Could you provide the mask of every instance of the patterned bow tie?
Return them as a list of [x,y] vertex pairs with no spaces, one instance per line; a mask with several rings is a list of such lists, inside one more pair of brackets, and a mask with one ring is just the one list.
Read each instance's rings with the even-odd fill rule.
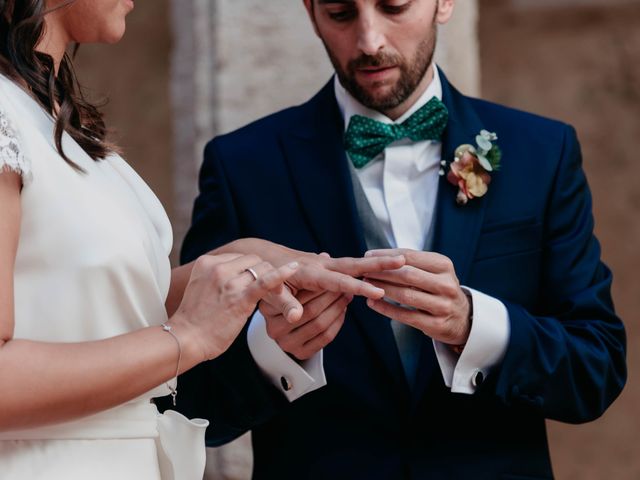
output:
[[415,142],[429,140],[440,141],[448,120],[448,112],[445,105],[434,96],[430,101],[419,109],[401,124],[387,124],[359,115],[352,116],[345,134],[345,148],[356,169],[361,169],[382,152],[389,144],[404,138],[408,138]]

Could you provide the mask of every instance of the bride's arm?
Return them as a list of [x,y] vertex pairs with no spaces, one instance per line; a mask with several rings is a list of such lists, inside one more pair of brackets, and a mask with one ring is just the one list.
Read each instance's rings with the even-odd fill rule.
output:
[[[18,245],[21,216],[20,197],[21,180],[17,174],[0,172],[0,203],[2,210],[0,217],[0,383],[2,390],[0,397],[0,431],[45,425],[89,415],[129,401],[170,379],[175,375],[178,358],[178,348],[173,337],[158,327],[151,327],[104,340],[71,344],[51,343],[14,339],[14,267]],[[204,360],[221,354],[238,334],[259,299],[269,291],[281,287],[283,280],[293,273],[295,266],[266,270],[260,283],[241,275],[245,268],[260,260],[256,257],[221,256],[204,258],[190,269],[191,278],[177,313],[169,320],[182,346],[181,373]]]

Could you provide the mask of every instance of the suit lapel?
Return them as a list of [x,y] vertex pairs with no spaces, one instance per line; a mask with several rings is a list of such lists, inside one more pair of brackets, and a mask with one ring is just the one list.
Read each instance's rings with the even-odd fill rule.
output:
[[[366,244],[355,202],[352,182],[343,145],[344,123],[336,102],[332,80],[303,108],[297,129],[281,137],[282,146],[300,203],[305,213],[308,225],[318,243],[319,248],[335,257],[362,257],[366,250]],[[402,366],[393,335],[388,319],[370,310],[362,299],[356,299],[349,308],[360,328],[382,360],[389,373],[401,382],[405,381]]]
[[306,105],[298,122],[297,129],[281,136],[281,140],[284,153],[298,198],[304,212],[308,226],[321,249],[336,257],[361,255],[365,248],[365,242],[356,213],[346,156],[342,146],[343,121],[334,99],[330,83]]
[[[472,199],[464,206],[459,206],[456,202],[457,187],[450,184],[443,175],[440,181],[436,210],[436,217],[433,250],[451,258],[455,267],[458,278],[463,284],[466,279],[478,239],[484,216],[486,204],[486,197]],[[484,127],[481,123],[469,101],[449,84],[445,76],[441,74],[443,87],[443,100],[449,111],[449,120],[443,141],[442,155],[445,160],[449,161],[453,160],[456,148],[463,144],[475,144],[475,138]]]

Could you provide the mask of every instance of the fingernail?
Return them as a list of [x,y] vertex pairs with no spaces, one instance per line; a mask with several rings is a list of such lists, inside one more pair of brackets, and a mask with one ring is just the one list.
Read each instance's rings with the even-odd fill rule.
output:
[[297,262],[292,262],[288,264],[288,267],[293,270],[297,269],[299,267],[299,263]]
[[367,251],[364,255],[364,257],[368,257],[372,256],[372,251]]

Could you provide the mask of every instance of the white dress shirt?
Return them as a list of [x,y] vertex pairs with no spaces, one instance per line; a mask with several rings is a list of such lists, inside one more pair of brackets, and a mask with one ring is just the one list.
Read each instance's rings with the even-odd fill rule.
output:
[[[427,141],[414,142],[406,138],[390,144],[378,157],[356,173],[372,209],[390,245],[396,248],[422,250],[432,231],[438,189],[442,156],[441,142]],[[469,338],[462,354],[458,356],[446,345],[434,340],[434,347],[445,384],[454,392],[472,394],[494,366],[501,361],[509,342],[509,317],[505,306],[499,300],[472,289],[466,288],[471,294],[473,306],[473,321]],[[296,363],[267,335],[264,318],[258,312],[251,321],[248,336],[249,349],[260,369],[291,401],[326,384],[322,363],[322,352],[302,364]],[[442,98],[442,83],[434,65],[434,78],[424,93],[408,111],[394,122],[383,114],[363,106],[346,91],[335,76],[334,85],[336,99],[344,119],[345,130],[352,115],[362,115],[384,123],[402,123],[433,97]]]

